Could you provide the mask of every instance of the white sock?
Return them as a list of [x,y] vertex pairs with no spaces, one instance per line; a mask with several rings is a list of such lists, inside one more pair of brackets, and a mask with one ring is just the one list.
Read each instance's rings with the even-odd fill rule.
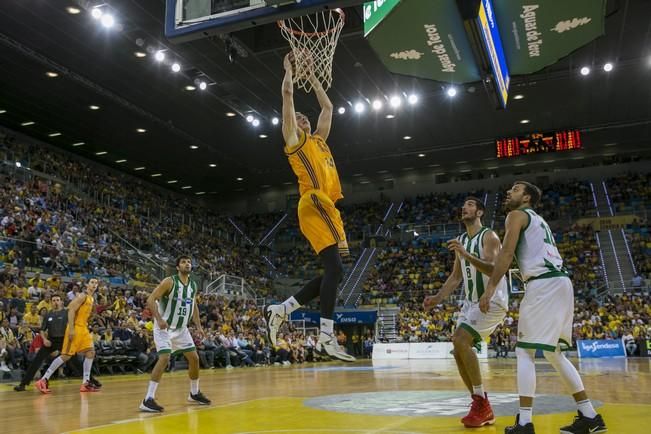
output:
[[289,315],[294,311],[300,308],[301,306],[299,302],[292,296],[281,304],[285,307],[285,311],[286,315]]
[[88,358],[84,358],[83,367],[83,383],[87,383],[90,379],[91,372],[93,361],[93,359]]
[[586,417],[593,419],[597,414],[590,400],[586,399],[587,400],[577,402],[577,406],[579,411]]
[[481,385],[474,385],[472,386],[473,390],[473,395],[475,395],[479,396],[483,398],[485,397],[485,393],[484,389],[483,384],[479,384]]
[[191,393],[192,395],[196,395],[199,391],[199,379],[193,380],[192,379],[190,380],[191,386]]
[[149,399],[150,398],[154,399],[155,398],[155,394],[159,383],[158,382],[150,381],[148,387],[148,389],[147,394],[145,399]]
[[520,407],[519,410],[519,424],[522,426],[532,422],[532,408],[530,407]]
[[60,356],[55,359],[52,362],[46,372],[43,376],[44,379],[49,380],[51,376],[55,373],[58,368],[65,363],[61,356]]
[[334,322],[332,319],[322,318],[320,320],[320,340],[323,339],[327,339],[334,336]]

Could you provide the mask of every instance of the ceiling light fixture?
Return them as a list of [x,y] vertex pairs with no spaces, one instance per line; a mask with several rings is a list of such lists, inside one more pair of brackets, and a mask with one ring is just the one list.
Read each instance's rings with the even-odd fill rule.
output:
[[181,69],[181,67],[179,63],[176,62],[172,64],[171,69],[172,71],[176,73],[180,71]]
[[158,177],[162,176],[162,173],[154,173],[156,174],[152,174],[151,177]]
[[603,67],[604,71],[608,72],[612,71],[614,67],[612,63],[608,62],[606,63],[605,63]]
[[584,76],[585,76],[589,75],[591,71],[589,67],[585,66],[580,69],[580,74]]
[[181,187],[181,189],[190,189],[193,187],[188,185],[186,186]]
[[66,10],[69,14],[76,15],[80,13],[81,11],[80,9],[75,7],[70,6],[66,8]]
[[203,191],[199,191],[201,192],[195,192],[195,195],[203,195],[206,193]]
[[54,132],[47,135],[50,137],[57,137],[62,135],[62,133],[58,132]]
[[402,98],[396,95],[395,95],[390,98],[390,103],[391,107],[396,108],[400,107],[402,103]]
[[232,112],[227,112],[226,115],[228,117],[235,117],[236,115],[236,113]]
[[192,85],[187,85],[186,87],[185,85],[185,90],[189,91],[193,91],[196,90],[196,87]]
[[243,181],[243,178],[241,177],[237,177],[236,180],[239,181]]
[[409,140],[413,137],[409,136],[404,136],[403,139],[405,140]]
[[103,13],[103,11],[98,7],[94,7],[93,9],[92,7],[91,14],[92,18],[98,20],[102,17]]
[[377,99],[375,99],[372,104],[372,108],[376,111],[380,110],[382,108],[383,104],[381,100]]
[[141,167],[137,167],[133,169],[136,171],[140,171],[146,169],[146,167],[142,166]]
[[265,134],[261,134],[260,133],[259,138],[264,138],[262,139],[269,137]]
[[143,58],[147,56],[147,53],[139,51],[137,51],[133,54],[138,58]]
[[519,122],[522,124],[526,124],[530,123],[530,120],[528,119],[524,119]]
[[213,168],[217,167],[217,164],[213,163],[212,163],[208,165],[210,166],[209,167]]
[[121,160],[116,160],[115,163],[120,164],[128,161],[125,159],[119,159]]
[[190,145],[190,149],[193,150],[195,150],[199,148],[197,145]]
[[6,113],[6,110],[2,109],[0,109],[0,114],[2,114]]
[[395,115],[391,114],[387,114],[385,117],[388,119],[392,119],[395,118]]
[[95,155],[99,156],[107,154],[107,151],[98,151],[100,152],[96,152]]
[[250,115],[247,115],[245,119],[246,119],[247,122],[251,123],[255,119],[253,115],[249,114]]
[[415,94],[410,94],[408,98],[408,103],[411,105],[415,105],[418,101],[419,99],[417,95]]
[[365,108],[365,106],[362,102],[358,102],[354,105],[354,109],[356,113],[360,113],[364,112]]
[[418,156],[418,157],[422,158],[426,156],[427,155],[423,153],[419,153]]
[[446,92],[449,97],[454,97],[457,95],[457,91],[456,87],[452,86],[450,86],[447,90]]
[[72,145],[73,147],[77,147],[85,145],[85,142],[76,142],[78,143],[73,143]]
[[341,115],[345,113],[346,112],[346,108],[342,106],[338,108],[338,113]]
[[101,18],[101,23],[104,27],[109,29],[113,27],[115,24],[115,20],[112,14],[103,14]]
[[143,128],[138,128],[135,130],[139,133],[145,133],[147,130]]
[[279,123],[279,118],[275,117],[273,117],[271,121],[273,125],[278,125]]
[[164,51],[162,50],[160,50],[155,53],[155,60],[159,62],[162,62],[165,58],[166,56]]
[[251,122],[254,127],[258,127],[260,124],[260,120],[256,119],[252,119],[254,120]]
[[207,88],[207,83],[205,81],[201,81],[199,84],[200,91],[201,90],[206,90]]
[[519,100],[524,99],[524,95],[520,94],[518,94],[513,97],[514,100]]
[[59,76],[59,74],[55,72],[49,71],[45,73],[47,74],[46,75],[51,78],[55,78]]
[[178,182],[178,180],[170,180],[166,182],[169,184],[174,184]]
[[33,121],[27,121],[22,123],[21,122],[21,126],[30,126],[35,124],[35,122]]
[[100,108],[99,106],[95,105],[91,105],[90,104],[89,109],[94,110],[99,110]]

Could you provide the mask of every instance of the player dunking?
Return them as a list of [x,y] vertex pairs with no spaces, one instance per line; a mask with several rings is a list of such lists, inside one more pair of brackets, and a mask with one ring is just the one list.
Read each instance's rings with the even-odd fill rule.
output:
[[159,284],[148,298],[147,305],[154,317],[154,323],[153,336],[159,358],[153,369],[146,396],[139,406],[141,411],[150,412],[162,412],[164,408],[155,401],[155,394],[163,373],[167,366],[171,353],[183,353],[188,362],[190,382],[190,393],[187,401],[207,405],[212,402],[199,391],[199,357],[192,337],[188,328],[188,322],[191,317],[200,337],[204,336],[203,329],[201,325],[199,311],[196,307],[197,284],[189,277],[192,269],[191,257],[187,256],[181,256],[176,259],[177,274],[166,278]]
[[334,332],[334,323],[333,318],[337,287],[343,276],[342,255],[348,255],[348,247],[341,217],[335,203],[343,197],[338,174],[331,151],[326,143],[331,127],[333,106],[321,84],[313,74],[309,77],[321,109],[316,130],[312,134],[310,122],[303,113],[295,112],[293,96],[293,78],[292,53],[284,57],[285,74],[282,86],[283,104],[283,118],[282,131],[285,143],[284,151],[297,178],[301,197],[298,204],[298,216],[300,229],[322,262],[324,273],[307,283],[304,288],[281,304],[267,306],[264,311],[270,341],[275,347],[278,330],[292,312],[316,298],[320,296],[320,334],[317,348],[318,352],[343,361],[356,361],[354,357],[348,354],[338,345]]
[[586,393],[579,372],[558,348],[561,341],[570,346],[573,328],[574,294],[572,283],[564,267],[552,233],[546,221],[533,210],[541,199],[541,189],[527,182],[517,181],[508,192],[505,205],[509,212],[506,219],[503,245],[495,261],[494,269],[484,294],[480,300],[480,307],[484,313],[489,309],[489,304],[498,284],[510,267],[514,256],[527,287],[521,303],[518,327],[518,341],[516,345],[518,392],[520,396],[520,407],[515,425],[505,428],[505,434],[533,434],[532,408],[536,385],[535,356],[536,349],[542,350],[545,357],[558,373],[575,400],[578,408],[578,415],[572,424],[560,429],[560,434],[590,434],[607,432],[607,428],[601,416],[597,414]]
[[99,281],[95,278],[91,278],[86,285],[86,290],[78,295],[70,303],[68,307],[68,323],[66,327],[61,355],[53,360],[43,377],[34,384],[43,393],[50,393],[48,385],[49,379],[60,366],[77,354],[82,354],[85,356],[83,364],[83,377],[80,392],[94,392],[100,390],[90,382],[91,370],[95,354],[93,341],[88,328],[88,321],[93,309],[94,301],[93,296],[98,286]]
[[501,279],[494,294],[490,300],[490,306],[487,312],[480,311],[479,302],[484,292],[493,269],[493,262],[500,248],[500,241],[495,232],[481,225],[481,218],[485,210],[483,203],[480,199],[471,196],[465,199],[461,212],[461,217],[466,229],[464,234],[448,242],[448,248],[456,253],[452,272],[438,293],[425,299],[424,304],[426,310],[434,307],[451,294],[463,279],[465,292],[465,300],[458,319],[457,326],[453,339],[455,359],[461,376],[471,395],[473,401],[469,414],[461,420],[465,427],[478,427],[495,423],[495,418],[483,385],[478,359],[472,348],[489,336],[504,319],[508,306],[508,293],[506,279]]

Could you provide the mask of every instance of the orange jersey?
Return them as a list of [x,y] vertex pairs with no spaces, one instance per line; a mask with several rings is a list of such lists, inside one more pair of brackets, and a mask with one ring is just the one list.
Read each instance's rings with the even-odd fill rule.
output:
[[88,326],[88,320],[92,312],[94,301],[91,296],[86,295],[84,301],[76,312],[74,324],[75,326],[86,327]]
[[307,191],[316,189],[324,192],[334,203],[343,197],[341,186],[338,174],[331,151],[323,139],[317,135],[309,135],[300,130],[299,142],[297,146],[290,148],[285,145],[285,153],[294,172],[298,178],[300,195],[303,196]]

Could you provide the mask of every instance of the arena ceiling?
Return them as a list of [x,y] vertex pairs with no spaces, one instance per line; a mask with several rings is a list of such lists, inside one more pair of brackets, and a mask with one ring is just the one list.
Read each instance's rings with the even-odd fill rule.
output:
[[[235,46],[218,37],[175,45],[163,37],[164,0],[107,0],[117,14],[118,29],[106,30],[84,11],[73,15],[66,9],[81,3],[62,0],[35,1],[3,0],[0,12],[0,112],[0,124],[169,188],[189,193],[216,191],[221,197],[292,183],[293,177],[283,155],[280,128],[271,124],[271,118],[279,115],[281,102],[282,57],[288,49],[274,24],[232,34]],[[362,36],[361,6],[347,10],[348,20],[336,53],[333,88],[328,92],[336,107],[363,97],[371,99],[396,92],[415,93],[421,97],[417,105],[397,111],[393,120],[385,117],[388,112],[336,115],[330,141],[342,178],[348,179],[360,173],[395,173],[407,167],[426,170],[433,166],[453,167],[461,160],[480,167],[495,155],[494,138],[564,128],[583,128],[587,155],[634,153],[649,147],[651,128],[651,2],[642,0],[609,1],[605,35],[537,74],[512,78],[511,95],[524,95],[520,100],[511,100],[507,110],[496,110],[481,83],[465,85],[454,99],[447,97],[443,83],[390,75]],[[182,71],[173,74],[168,66],[154,61],[147,47],[167,47],[168,58],[178,59]],[[316,118],[318,107],[314,98],[297,92],[297,108]],[[198,77],[210,84],[206,90],[186,90]],[[251,112],[263,122],[256,129],[243,118]],[[577,71],[587,64],[594,72],[584,77]],[[601,68],[606,61],[615,65],[609,74]],[[146,57],[136,57],[135,52],[148,53]]]

